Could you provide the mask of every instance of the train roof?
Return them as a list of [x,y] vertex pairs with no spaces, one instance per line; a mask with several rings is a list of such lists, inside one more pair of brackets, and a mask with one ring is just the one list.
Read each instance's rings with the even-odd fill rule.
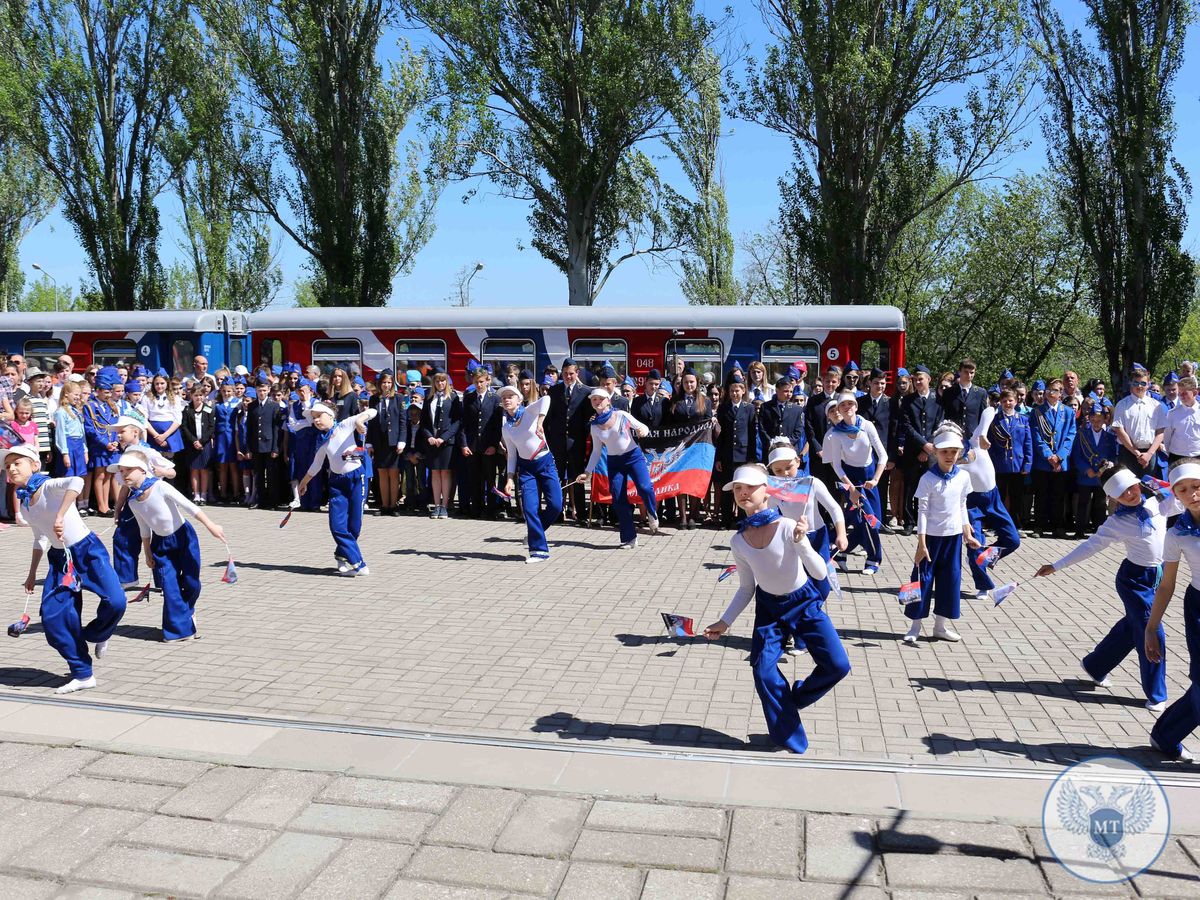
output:
[[243,312],[224,310],[148,310],[144,311],[102,312],[9,312],[0,317],[0,332],[83,332],[92,331],[125,332],[160,331],[245,333],[249,326],[249,317]]
[[894,306],[858,306],[752,306],[604,307],[533,307],[517,308],[477,307],[373,308],[312,308],[264,311],[251,314],[251,328],[256,331],[322,330],[378,328],[420,329],[427,328],[604,328],[693,329],[716,328],[757,328],[849,330],[904,330],[904,314]]

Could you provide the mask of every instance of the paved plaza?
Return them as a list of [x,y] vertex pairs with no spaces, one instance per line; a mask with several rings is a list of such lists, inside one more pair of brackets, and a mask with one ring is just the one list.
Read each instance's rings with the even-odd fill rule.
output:
[[[132,605],[97,672],[99,689],[54,699],[66,669],[33,622],[25,636],[0,645],[0,896],[440,897],[679,898],[1066,896],[1200,897],[1200,769],[1165,763],[1146,746],[1153,715],[1144,709],[1132,657],[1102,690],[1081,680],[1077,662],[1120,614],[1112,586],[1115,554],[1049,579],[1024,580],[1072,544],[1034,540],[998,570],[1023,584],[1001,607],[965,599],[961,644],[898,642],[905,625],[894,590],[907,576],[915,539],[887,537],[880,576],[844,575],[845,600],[828,602],[853,664],[852,674],[804,717],[812,748],[801,758],[772,749],[747,665],[750,613],[720,642],[666,638],[661,610],[714,622],[732,596],[737,580],[716,581],[730,559],[727,533],[701,530],[642,537],[637,551],[619,551],[613,530],[552,529],[550,564],[526,567],[518,524],[367,518],[363,546],[373,575],[361,580],[336,576],[325,516],[299,513],[280,531],[278,513],[215,509],[237,557],[238,584],[222,584],[223,552],[206,534],[200,642],[159,644],[160,600]],[[1131,885],[1095,886],[1071,877],[1047,852],[1038,823],[1049,782],[1069,761],[1114,752],[1157,770],[1177,815],[1164,855]],[[12,527],[0,533],[0,583],[10,585],[6,622],[18,618],[30,532]],[[1168,679],[1172,698],[1184,690],[1183,667],[1173,657]],[[1167,616],[1168,647],[1184,644],[1177,617]],[[802,678],[809,658],[802,654],[784,664]]]

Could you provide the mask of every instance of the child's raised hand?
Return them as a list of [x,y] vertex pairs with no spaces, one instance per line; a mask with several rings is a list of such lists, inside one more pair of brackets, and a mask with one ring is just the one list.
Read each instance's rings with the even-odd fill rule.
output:
[[716,640],[728,631],[730,626],[722,620],[707,626],[704,630],[704,636],[709,640]]
[[1055,567],[1051,564],[1045,564],[1040,567],[1035,574],[1035,577],[1044,577],[1049,576],[1055,573]]

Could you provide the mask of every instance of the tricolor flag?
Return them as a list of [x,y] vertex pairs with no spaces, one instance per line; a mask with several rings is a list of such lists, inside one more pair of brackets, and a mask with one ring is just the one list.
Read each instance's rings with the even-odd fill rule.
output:
[[77,581],[72,556],[69,550],[66,550],[66,567],[62,582],[62,586],[73,591],[77,586]]
[[[646,458],[652,483],[657,501],[681,495],[703,498],[708,492],[715,460],[712,423],[707,423],[685,435],[674,429],[660,429],[640,442]],[[607,504],[612,503],[607,472],[607,449],[602,449],[600,460],[592,476],[592,497],[596,503]],[[631,503],[642,504],[632,479],[627,479],[627,497]],[[678,441],[661,449],[650,449],[651,444],[663,444],[668,440]]]
[[0,422],[0,450],[7,450],[21,445],[25,443],[24,439],[8,422]]
[[671,636],[678,637],[690,637],[695,636],[694,625],[693,619],[691,618],[668,613],[660,613],[667,631]]
[[151,588],[151,584],[148,582],[130,602],[135,603],[144,601],[148,601]]
[[830,587],[830,592],[839,600],[844,599],[837,568],[831,559],[827,564],[827,577]]
[[496,497],[506,502],[511,502],[513,498],[511,495],[492,485],[491,493]]
[[921,598],[921,585],[920,581],[914,581],[903,585],[899,588],[898,595],[898,600],[901,605],[906,605],[910,603],[919,601]]
[[30,622],[30,618],[28,614],[22,614],[20,620],[9,625],[6,631],[10,637],[16,638],[25,632]]
[[1168,494],[1170,487],[1169,483],[1156,478],[1151,475],[1144,475],[1141,479],[1141,485],[1147,489],[1158,499],[1164,499]]
[[998,607],[1004,600],[1008,596],[1017,588],[1019,582],[1012,582],[997,587],[989,592],[989,598],[994,602],[994,607]]
[[784,478],[773,476],[768,476],[767,494],[786,503],[807,504],[812,490],[812,478],[808,476],[801,476],[793,478]]
[[982,569],[990,568],[997,562],[1001,554],[1001,549],[994,545],[983,549],[977,554],[975,561],[977,566]]
[[279,528],[281,529],[287,525],[294,511],[293,509],[289,509],[281,520],[279,524]]
[[721,582],[727,579],[736,573],[737,567],[736,565],[731,565],[722,570],[722,571],[718,577],[718,582]]
[[223,583],[234,584],[238,582],[238,575],[232,555],[228,557],[227,566],[221,580]]

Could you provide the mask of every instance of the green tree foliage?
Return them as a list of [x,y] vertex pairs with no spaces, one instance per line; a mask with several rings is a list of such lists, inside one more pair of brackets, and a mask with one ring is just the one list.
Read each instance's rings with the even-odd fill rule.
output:
[[222,51],[229,53],[241,76],[244,125],[253,142],[234,155],[252,210],[268,216],[310,256],[322,306],[383,306],[389,300],[393,278],[411,269],[416,255],[431,237],[438,187],[422,181],[416,144],[401,147],[400,135],[413,112],[427,99],[427,60],[402,47],[399,60],[384,70],[376,51],[390,12],[384,0],[202,0],[204,18]]
[[616,266],[632,257],[680,250],[688,239],[682,224],[689,206],[659,178],[655,165],[641,148],[662,139],[695,90],[695,61],[701,60],[712,26],[693,14],[691,0],[594,0],[588,3],[548,3],[518,0],[400,0],[410,18],[428,28],[442,43],[440,98],[431,119],[451,136],[441,160],[447,172],[459,179],[487,178],[508,196],[531,201],[532,245],[567,276],[570,305],[591,305]]
[[678,132],[665,138],[666,145],[675,153],[692,187],[696,197],[685,220],[688,235],[687,250],[681,261],[683,294],[692,304],[729,305],[739,302],[741,291],[733,272],[734,244],[729,228],[727,203],[719,151],[722,123],[721,105],[722,101],[720,61],[714,53],[706,51],[696,65],[697,96],[694,102],[684,105],[677,114]]
[[1077,30],[1069,30],[1047,0],[1032,0],[1031,7],[1039,33],[1050,112],[1044,122],[1052,165],[1059,176],[1072,225],[1087,249],[1091,270],[1091,299],[1105,336],[1109,376],[1115,383],[1135,360],[1153,368],[1187,317],[1195,288],[1194,261],[1181,247],[1190,187],[1186,174],[1170,153],[1174,135],[1172,85],[1182,63],[1186,31],[1194,16],[1192,4],[1184,0],[1086,0],[1092,44]]
[[173,177],[164,157],[164,146],[179,121],[179,105],[197,68],[199,39],[183,0],[33,0],[20,23],[7,29],[1,51],[9,68],[20,73],[27,89],[15,104],[6,96],[3,111],[6,126],[33,152],[55,182],[62,199],[64,217],[72,225],[85,252],[106,309],[156,308],[162,304],[162,275],[158,257],[159,215],[155,201]]
[[[992,172],[1022,126],[1029,67],[1020,49],[1021,18],[1017,0],[840,0],[836,3],[813,3],[806,0],[762,0],[761,9],[775,40],[762,63],[750,60],[747,84],[737,91],[736,113],[790,137],[797,160],[791,178],[782,180],[781,231],[805,261],[795,268],[804,277],[797,285],[808,302],[842,304],[879,303],[892,256],[907,227],[922,214],[943,202],[956,188]],[[953,106],[950,95],[962,95],[961,105]]]
[[1049,178],[1020,176],[1001,188],[987,189],[966,184],[918,218],[903,236],[892,259],[886,292],[880,298],[903,309],[908,320],[907,355],[912,362],[923,362],[935,371],[954,370],[963,355],[976,358],[982,378],[996,379],[1005,368],[1026,379],[1071,367],[1085,376],[1104,373],[1103,341],[1086,303],[1089,282],[1086,253],[1065,222]]
[[10,291],[18,261],[18,248],[25,235],[43,219],[53,206],[57,198],[53,182],[31,152],[15,140],[14,136],[5,129],[0,135],[0,311],[8,311],[17,294]]

